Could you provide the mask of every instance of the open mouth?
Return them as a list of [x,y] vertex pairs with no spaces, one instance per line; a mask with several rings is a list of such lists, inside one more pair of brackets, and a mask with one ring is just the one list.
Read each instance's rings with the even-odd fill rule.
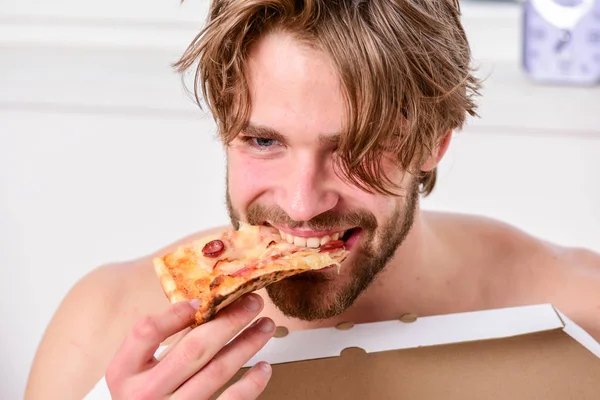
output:
[[[353,248],[355,243],[359,240],[362,228],[357,227],[336,231],[307,231],[290,229],[283,227],[278,227],[267,223],[263,224],[277,229],[282,239],[289,243],[300,247],[313,248],[319,248],[333,241],[343,241],[345,250],[349,251]],[[331,275],[329,279],[335,279],[339,274],[339,267],[334,266],[330,266],[317,270],[304,272],[286,279],[293,281],[317,279],[318,275],[318,281],[322,281],[326,277]]]
[[345,241],[346,247],[354,242],[361,228],[350,228],[350,229],[333,232],[314,232],[310,231],[302,232],[294,232],[296,235],[286,232],[279,228],[277,228],[281,237],[289,243],[300,247],[317,248],[324,245],[329,242],[340,240]]

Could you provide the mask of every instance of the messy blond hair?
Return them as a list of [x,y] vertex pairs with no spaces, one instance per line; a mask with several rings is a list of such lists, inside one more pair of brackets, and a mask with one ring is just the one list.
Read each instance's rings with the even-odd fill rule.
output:
[[345,178],[366,191],[393,194],[394,183],[382,171],[381,160],[391,156],[402,169],[418,175],[421,193],[427,195],[433,190],[436,179],[436,169],[421,174],[419,167],[437,146],[448,131],[462,127],[467,115],[476,115],[473,98],[478,92],[481,83],[472,75],[470,47],[461,24],[458,0],[213,0],[206,25],[174,65],[179,72],[184,72],[197,63],[194,84],[194,95],[200,105],[200,91],[214,117],[224,143],[228,144],[243,130],[248,121],[250,110],[250,98],[247,80],[244,73],[250,45],[266,34],[277,30],[291,34],[297,39],[328,54],[339,75],[347,106],[347,122],[337,150],[337,165]]

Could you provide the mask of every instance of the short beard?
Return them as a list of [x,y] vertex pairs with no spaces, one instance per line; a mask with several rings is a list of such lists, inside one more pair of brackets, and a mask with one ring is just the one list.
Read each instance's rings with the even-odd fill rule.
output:
[[[306,222],[293,221],[280,209],[275,207],[267,208],[255,203],[249,206],[247,212],[247,222],[251,224],[261,224],[266,221],[294,228],[304,226],[316,230],[334,230],[340,227],[359,227],[361,231],[360,242],[355,244],[351,252],[352,261],[348,260],[344,262],[341,274],[332,279],[318,272],[306,272],[266,286],[266,291],[274,305],[287,317],[310,321],[329,319],[341,314],[350,307],[384,269],[406,238],[412,227],[418,202],[419,193],[417,181],[413,181],[409,188],[404,205],[397,207],[393,215],[379,228],[375,216],[366,210],[358,210],[347,213],[340,213],[328,211]],[[239,227],[240,219],[233,207],[227,190],[226,198],[228,211],[233,227]]]

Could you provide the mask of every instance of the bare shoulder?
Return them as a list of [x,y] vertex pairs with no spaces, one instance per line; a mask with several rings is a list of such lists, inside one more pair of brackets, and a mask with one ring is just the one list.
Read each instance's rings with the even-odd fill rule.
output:
[[131,291],[131,282],[138,262],[107,265],[93,270],[77,282],[65,296],[52,318],[42,338],[34,359],[26,389],[26,399],[41,399],[54,392],[58,397],[66,399],[83,398],[101,377],[110,360],[110,354],[114,353],[125,334],[129,320],[132,316],[131,308],[127,307],[128,295]]
[[172,243],[151,254],[130,261],[101,266],[88,273],[75,284],[65,296],[52,318],[43,336],[34,358],[26,389],[26,400],[46,399],[48,393],[53,393],[58,399],[82,399],[102,377],[114,354],[137,320],[170,305],[161,288],[152,264],[152,259],[156,256],[172,250],[181,244],[222,228],[215,228],[214,230],[200,232]]
[[564,314],[583,328],[600,342],[600,254],[589,249],[554,246],[549,255],[540,255],[540,263],[549,258],[553,260],[546,263],[552,268],[553,274],[546,281],[547,288],[546,295]]
[[436,213],[432,213],[430,217],[446,236],[450,238],[454,247],[469,253],[469,262],[483,270],[488,298],[493,299],[493,304],[502,306],[549,303],[554,305],[598,340],[600,340],[600,254],[589,249],[563,246],[534,236],[523,230],[509,224],[491,218],[471,215]]
[[468,214],[436,212],[428,212],[427,217],[439,235],[443,236],[443,241],[452,244],[454,248],[462,249],[467,248],[474,258],[482,260],[487,259],[494,260],[494,264],[516,261],[523,261],[530,253],[540,249],[546,245],[543,241],[510,224],[490,217]]
[[558,276],[587,277],[593,281],[600,278],[600,254],[589,249],[564,246],[535,236],[511,224],[488,217],[474,215],[443,213],[430,213],[429,218],[435,221],[435,226],[460,249],[468,248],[479,260],[488,260],[495,270],[526,270],[532,277],[538,281],[547,281],[543,277],[547,277],[554,282]]

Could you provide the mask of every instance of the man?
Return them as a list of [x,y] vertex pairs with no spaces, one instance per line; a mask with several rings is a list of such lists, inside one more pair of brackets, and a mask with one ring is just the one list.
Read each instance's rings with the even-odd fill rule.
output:
[[[187,50],[176,67],[182,72],[198,62],[198,85],[216,120],[227,154],[227,204],[234,227],[241,221],[275,226],[300,245],[342,234],[351,252],[339,276],[331,272],[313,273],[285,280],[240,300],[217,315],[216,319],[193,330],[186,329],[193,319],[195,302],[169,305],[154,274],[151,259],[191,239],[186,238],[138,260],[100,267],[81,280],[67,295],[47,329],[35,359],[27,389],[27,399],[83,398],[104,376],[114,399],[209,398],[272,337],[276,323],[293,330],[335,325],[342,321],[364,322],[391,319],[407,312],[428,315],[551,302],[600,340],[600,256],[586,250],[565,248],[541,241],[502,223],[479,217],[420,211],[419,195],[428,195],[435,186],[436,168],[449,145],[452,131],[461,127],[467,115],[475,115],[474,96],[478,94],[479,82],[471,75],[469,46],[459,21],[458,5],[449,0],[381,0],[359,1],[225,0],[212,3],[208,25]],[[261,362],[219,398],[255,399],[268,382],[271,368]],[[170,345],[162,354],[155,353],[160,343]],[[229,344],[229,340],[242,330],[242,334]],[[244,330],[258,316],[258,322]]]

